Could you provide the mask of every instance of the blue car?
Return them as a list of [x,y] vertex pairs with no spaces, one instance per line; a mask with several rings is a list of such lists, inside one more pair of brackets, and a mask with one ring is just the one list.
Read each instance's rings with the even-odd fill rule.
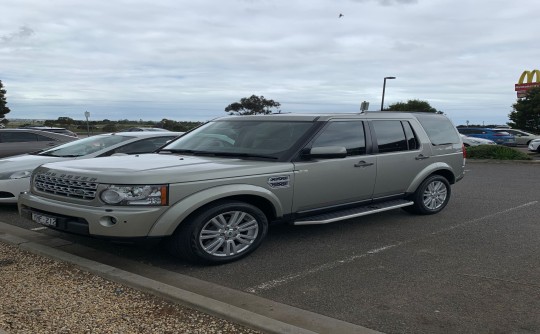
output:
[[514,135],[511,134],[505,131],[501,131],[501,129],[479,128],[464,127],[462,128],[457,128],[460,133],[470,137],[482,138],[491,140],[500,145],[512,146],[516,146],[516,141]]

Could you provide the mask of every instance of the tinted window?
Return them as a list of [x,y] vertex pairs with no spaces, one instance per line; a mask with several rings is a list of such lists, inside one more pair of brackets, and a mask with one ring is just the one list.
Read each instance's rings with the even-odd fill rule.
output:
[[433,145],[454,144],[460,143],[460,139],[458,135],[455,127],[450,120],[445,117],[438,115],[421,115],[417,114],[416,116],[418,120],[422,125],[428,136],[430,140]]
[[35,134],[35,137],[36,135],[38,141],[55,141],[55,140],[49,137],[43,136],[44,135]]
[[375,133],[378,146],[379,153],[385,153],[399,151],[404,151],[408,150],[408,144],[403,127],[401,121],[396,121],[385,120],[383,121],[372,121]]
[[351,121],[347,122],[330,122],[326,128],[322,132],[313,143],[312,147],[338,146],[345,147],[348,155],[358,155],[366,153],[365,134],[363,124],[361,121]]
[[0,134],[0,141],[3,142],[29,142],[38,141],[38,136],[32,133],[22,132],[4,132]]
[[419,144],[414,132],[410,123],[406,121],[402,122],[406,137],[408,145],[408,149],[410,150],[414,150],[418,148],[419,148]]

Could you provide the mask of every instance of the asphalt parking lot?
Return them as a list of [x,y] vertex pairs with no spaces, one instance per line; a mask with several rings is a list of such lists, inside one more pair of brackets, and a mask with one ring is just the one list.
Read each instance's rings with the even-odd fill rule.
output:
[[[271,229],[268,238],[258,251],[242,261],[220,266],[194,266],[171,258],[159,244],[137,245],[121,245],[58,233],[19,219],[14,206],[1,206],[0,221],[61,238],[69,242],[60,244],[63,250],[94,259],[145,276],[188,289],[201,289],[195,292],[242,307],[264,311],[270,304],[257,304],[250,296],[294,307],[387,333],[540,333],[540,218],[540,164],[497,163],[468,163],[466,178],[453,187],[452,201],[444,211],[434,216],[414,216],[399,210],[334,224],[317,226],[278,226]],[[193,281],[210,283],[196,286]]]

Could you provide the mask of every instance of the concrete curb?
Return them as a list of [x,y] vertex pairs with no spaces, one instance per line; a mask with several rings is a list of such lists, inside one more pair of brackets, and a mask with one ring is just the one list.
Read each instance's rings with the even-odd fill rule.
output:
[[[325,327],[307,329],[291,324],[214,299],[173,286],[136,274],[88,259],[45,245],[41,242],[59,241],[60,239],[45,236],[37,232],[30,231],[0,222],[0,241],[14,245],[29,252],[71,264],[81,269],[114,282],[142,291],[152,294],[175,303],[180,304],[199,311],[267,333],[283,334],[288,333],[306,334],[311,333],[342,333],[375,334],[380,332],[332,318],[287,306],[288,311],[293,313],[298,309],[296,317],[313,317],[313,319],[324,320]],[[27,239],[31,234],[35,235],[36,242]],[[307,318],[303,323],[309,323],[311,319]],[[0,334],[8,334],[4,333],[0,329]]]

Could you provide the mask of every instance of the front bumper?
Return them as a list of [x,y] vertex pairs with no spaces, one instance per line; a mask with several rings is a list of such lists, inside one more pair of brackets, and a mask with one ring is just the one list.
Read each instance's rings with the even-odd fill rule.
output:
[[146,237],[154,224],[168,207],[119,207],[111,206],[95,207],[63,202],[36,196],[30,193],[26,192],[19,196],[18,206],[20,215],[28,219],[32,219],[32,213],[48,217],[55,218],[56,222],[54,226],[48,225],[47,226],[57,230],[73,233],[102,237],[121,238],[135,238]]

